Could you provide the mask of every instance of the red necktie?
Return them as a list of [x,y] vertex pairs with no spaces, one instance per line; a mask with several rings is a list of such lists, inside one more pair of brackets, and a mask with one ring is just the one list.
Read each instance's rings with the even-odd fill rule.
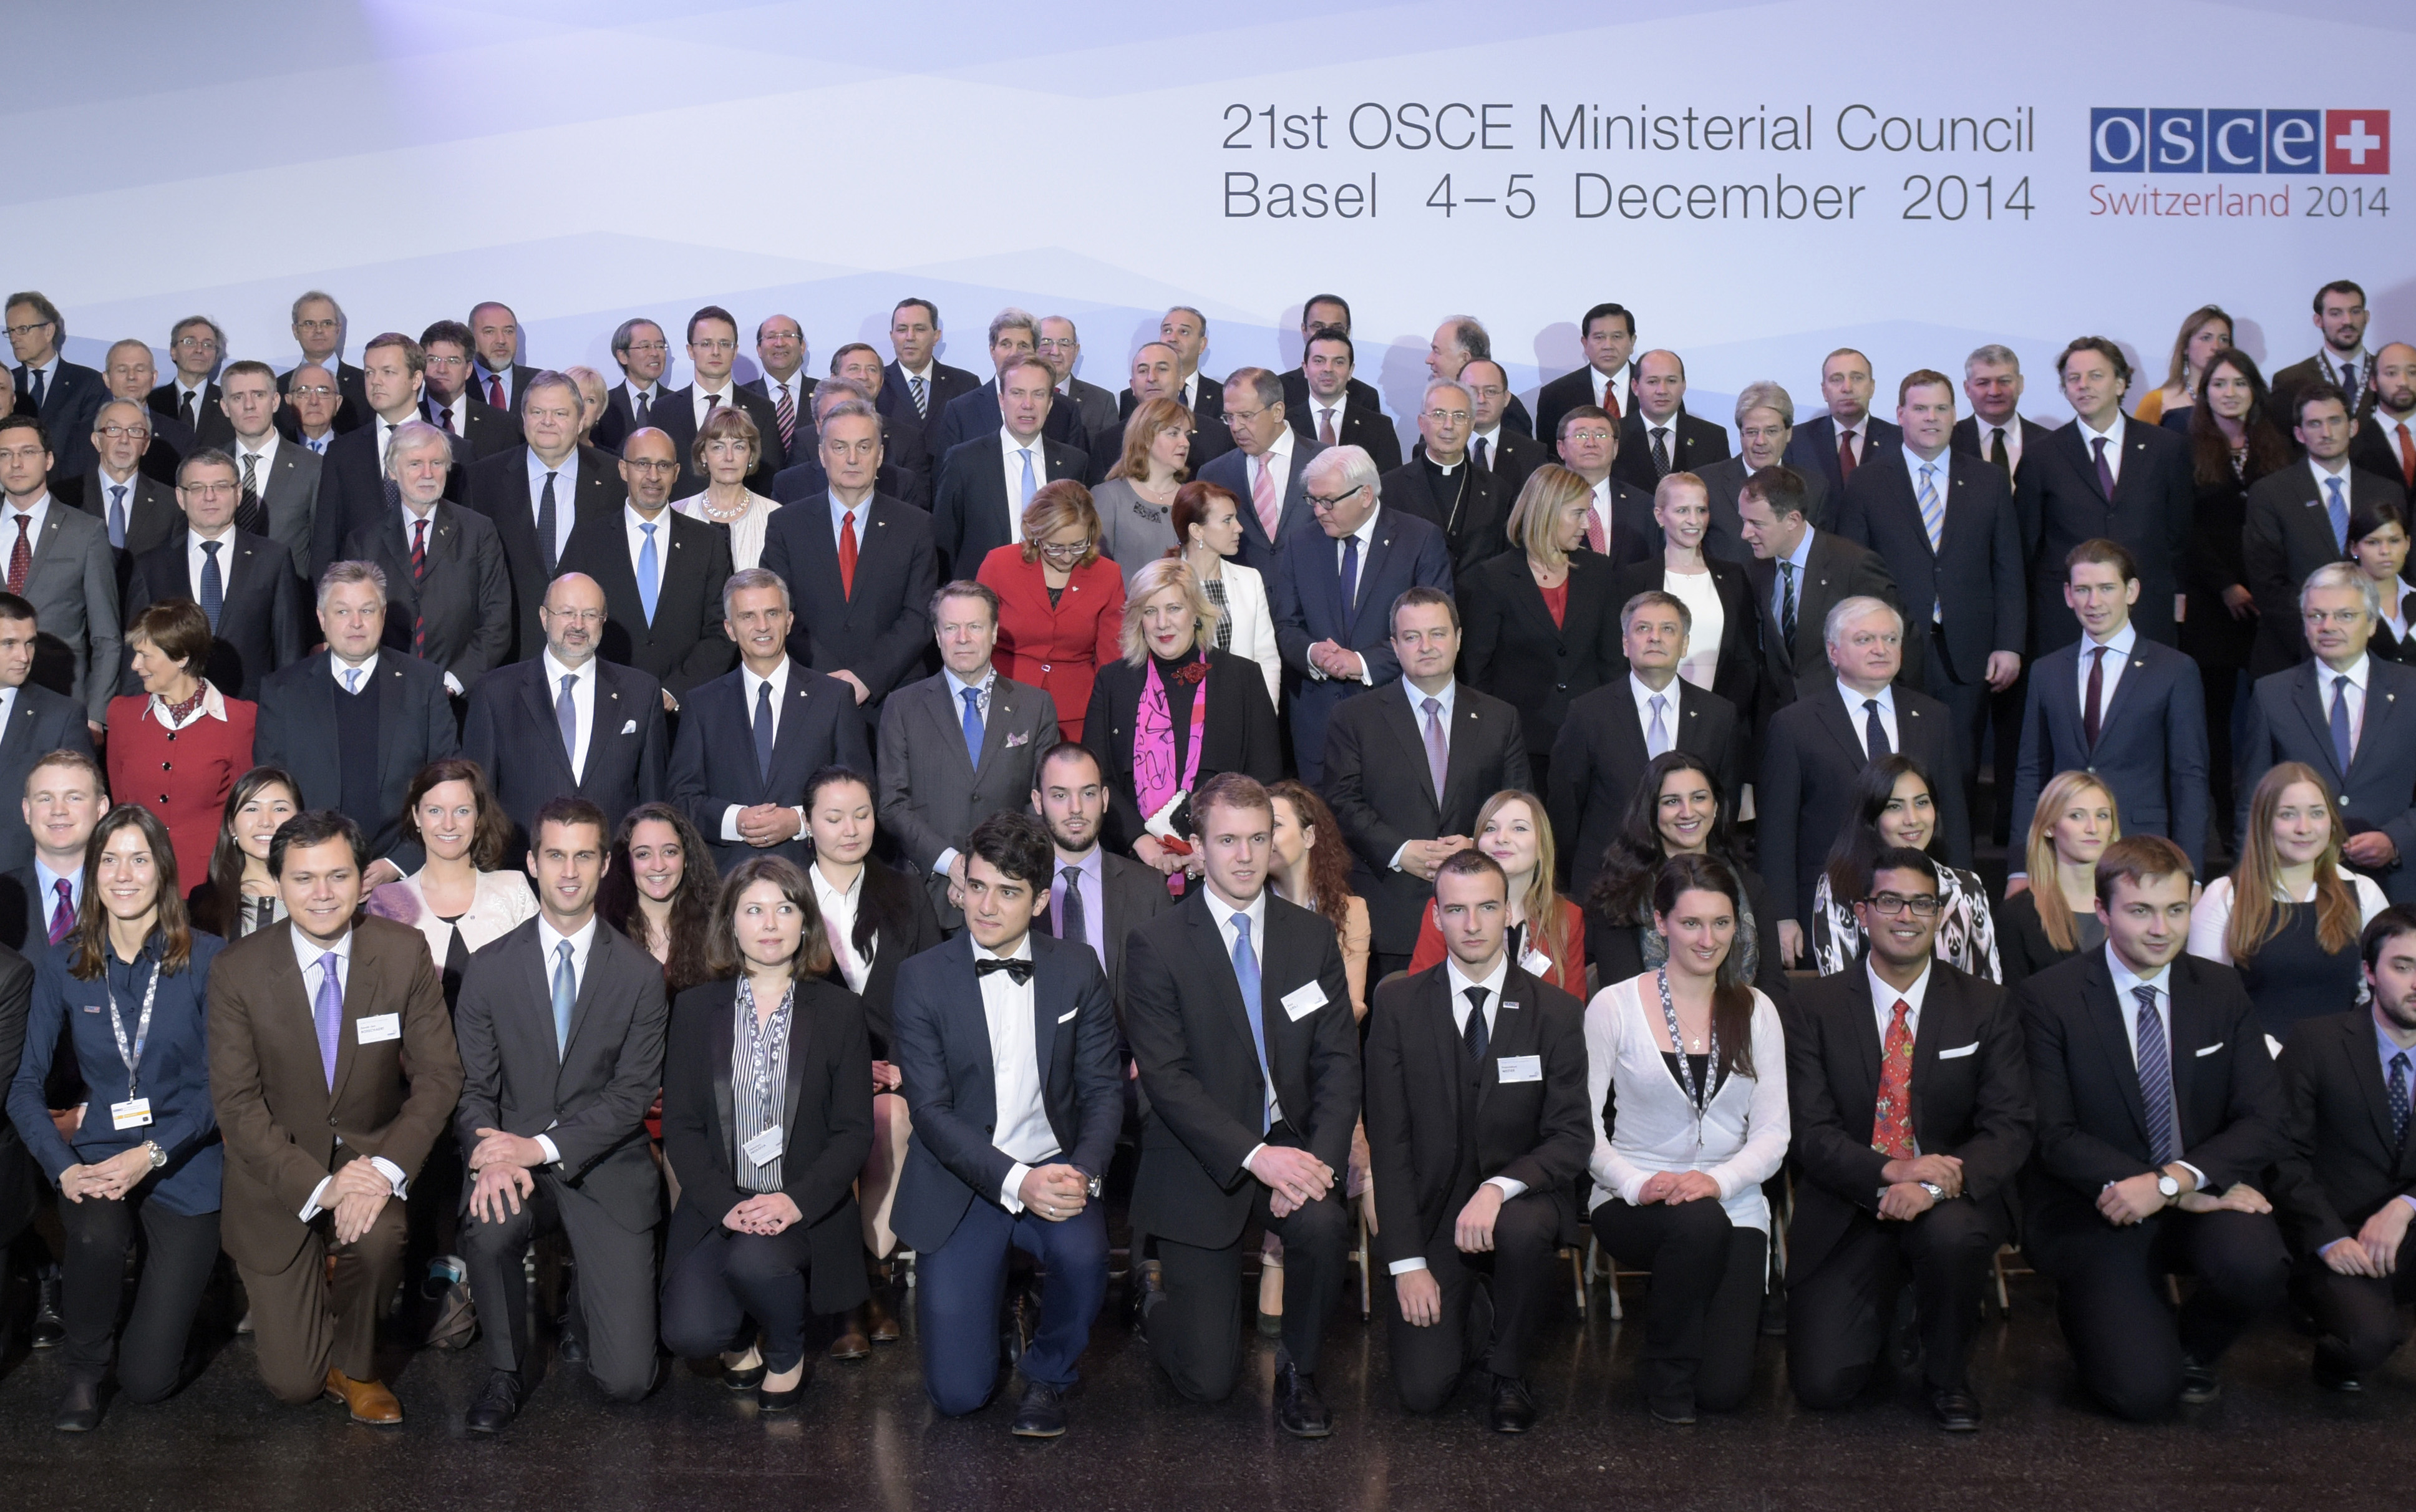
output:
[[1856,460],[1853,446],[1853,432],[1841,430],[1838,449],[1838,459],[1841,479],[1850,480],[1856,469]]
[[1607,554],[1605,537],[1601,512],[1590,506],[1587,516],[1587,533],[1588,548],[1597,554]]
[[1913,1058],[1913,1036],[1909,1024],[1910,1005],[1903,999],[1897,1000],[1882,1048],[1880,1085],[1875,1109],[1871,1144],[1876,1151],[1892,1159],[1910,1159],[1916,1154],[1909,1097]]
[[454,430],[452,415],[449,405],[439,404],[437,408],[440,428],[448,434],[453,433]]
[[1615,427],[1622,417],[1620,406],[1616,395],[1615,386],[1606,378],[1601,405],[1609,419]]
[[[414,522],[414,534],[411,551],[411,558],[415,586],[424,581],[426,533],[428,522],[424,518]],[[414,655],[424,655],[424,617],[418,612],[419,597],[415,594]]]
[[2409,426],[2404,421],[2394,424],[2398,454],[2406,487],[2416,490],[2416,446],[2411,446]]
[[838,562],[844,596],[852,598],[853,582],[858,560],[858,541],[854,522],[854,509],[845,511],[838,545]]
[[499,374],[490,374],[488,401],[492,407],[499,409],[508,408],[507,399],[502,379]]
[[29,573],[31,552],[29,537],[30,514],[20,513],[15,516],[17,535],[11,549],[7,570],[7,582],[10,594],[22,595]]

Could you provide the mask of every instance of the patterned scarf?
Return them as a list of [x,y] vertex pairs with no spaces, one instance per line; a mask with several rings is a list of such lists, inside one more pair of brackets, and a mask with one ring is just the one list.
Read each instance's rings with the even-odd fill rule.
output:
[[1204,650],[1194,660],[1182,666],[1174,674],[1192,688],[1188,748],[1179,771],[1170,703],[1155,657],[1149,658],[1146,682],[1138,709],[1133,748],[1134,787],[1143,819],[1154,817],[1175,798],[1191,791],[1198,781],[1206,704],[1204,682],[1208,668]]

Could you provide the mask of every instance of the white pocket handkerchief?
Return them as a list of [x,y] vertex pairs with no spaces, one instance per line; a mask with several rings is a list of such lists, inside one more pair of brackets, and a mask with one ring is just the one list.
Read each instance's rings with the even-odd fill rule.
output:
[[1058,1018],[1055,1022],[1062,1024],[1068,1022],[1075,1019],[1080,1011],[1079,1007]]
[[626,722],[621,733],[625,735],[638,733],[638,726],[636,720],[632,719]]
[[1016,732],[1008,734],[1004,743],[1006,748],[1016,748],[1029,744],[1032,738],[1031,732]]
[[2197,1050],[2195,1053],[2196,1058],[2202,1058],[2212,1054],[2225,1048],[2224,1042],[2218,1042]]
[[1979,1041],[1974,1041],[1966,1045],[1953,1049],[1939,1051],[1937,1058],[1940,1060],[1966,1057],[1974,1054],[1979,1047]]

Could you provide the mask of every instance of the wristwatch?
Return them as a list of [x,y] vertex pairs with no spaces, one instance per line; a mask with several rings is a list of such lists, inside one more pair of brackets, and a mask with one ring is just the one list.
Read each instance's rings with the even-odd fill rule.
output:
[[156,1171],[164,1167],[168,1159],[165,1150],[155,1141],[145,1141],[142,1147],[148,1152],[150,1168]]
[[2162,1198],[2169,1203],[2181,1194],[2181,1187],[2178,1179],[2167,1172],[2158,1172],[2157,1188]]
[[1094,1201],[1103,1200],[1104,1178],[1097,1174],[1092,1174],[1088,1176],[1086,1188],[1089,1198]]
[[1942,1187],[1938,1184],[1925,1180],[1917,1183],[1934,1201],[1944,1201],[1944,1192]]

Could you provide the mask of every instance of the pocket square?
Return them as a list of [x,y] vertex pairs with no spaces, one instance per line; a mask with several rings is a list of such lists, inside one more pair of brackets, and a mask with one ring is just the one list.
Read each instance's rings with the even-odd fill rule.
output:
[[1005,748],[1014,748],[1027,745],[1031,742],[1032,734],[1028,732],[1009,733],[1004,743]]
[[1967,1057],[1974,1054],[1979,1047],[1979,1041],[1974,1041],[1960,1047],[1939,1051],[1937,1057],[1940,1060]]
[[621,733],[626,735],[638,733],[638,723],[632,719],[626,722]]
[[1055,1022],[1062,1024],[1068,1022],[1077,1017],[1080,1011],[1079,1007],[1058,1018]]
[[2226,1047],[2225,1042],[2218,1042],[2199,1049],[2195,1053],[2196,1058],[2202,1058],[2215,1053]]

